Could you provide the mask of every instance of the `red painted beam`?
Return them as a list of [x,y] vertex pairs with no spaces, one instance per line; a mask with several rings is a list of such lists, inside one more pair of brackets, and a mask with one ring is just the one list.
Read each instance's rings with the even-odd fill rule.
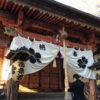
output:
[[[50,24],[38,21],[28,18],[25,18],[24,21],[23,20],[22,22],[23,18],[20,19],[19,17],[20,21],[19,19],[17,24],[16,20],[17,20],[15,15],[12,15],[8,13],[1,10],[0,11],[0,22],[1,20],[4,26],[9,26],[17,28],[23,29],[23,30],[28,28],[29,27],[40,29],[42,30],[56,34],[57,34],[56,31],[57,31],[61,28],[60,27]],[[86,39],[82,38],[81,34],[80,36],[77,36],[75,33],[75,31],[73,37],[76,38],[80,39],[78,38],[82,39],[80,40],[83,41],[83,43],[87,45],[92,45],[92,43],[94,39],[93,33],[92,36],[90,38],[90,40],[88,44],[86,41],[84,43],[84,40]],[[68,31],[69,35],[71,36],[70,32],[72,31]],[[23,25],[21,25],[22,23],[23,22]]]
[[[32,40],[35,40],[33,39],[40,41],[40,40],[44,41],[55,44],[60,45],[61,45],[62,47],[63,43],[62,39],[60,43],[57,42],[55,38],[49,36],[45,36],[34,33],[24,31],[20,31],[19,28],[16,33],[21,35],[22,36],[26,37],[27,39],[28,37]],[[81,49],[85,49],[89,50],[90,49],[89,46],[83,45],[77,43],[73,43],[68,41],[66,41],[66,45],[69,47],[80,48]]]
[[24,18],[23,27],[24,28],[31,27],[44,30],[49,32],[54,33],[58,30],[59,27],[56,26],[51,24],[50,26],[50,24],[38,21],[32,19],[26,18],[25,20]]
[[24,29],[28,28],[29,27],[41,29],[49,32],[53,33],[59,29],[55,26],[53,25],[51,25],[43,22],[32,20],[34,19],[26,18],[24,20],[23,25],[21,25],[22,23],[22,19],[23,21],[22,13],[21,15],[19,14],[20,19],[19,17],[17,22],[17,20],[15,15],[10,15],[9,13],[2,11],[0,11],[0,22],[1,20],[4,26],[18,27]]
[[74,31],[69,31],[68,34],[69,32],[68,36],[70,37],[79,39],[82,43],[88,45],[92,45],[93,44],[94,46],[95,36],[94,38],[94,33],[89,34],[90,36],[89,41],[87,43],[85,37],[81,35],[77,32],[76,36]]
[[7,26],[8,25],[15,26],[16,22],[16,17],[14,15],[10,15],[10,14],[4,11],[0,10],[0,20],[3,24],[3,25]]

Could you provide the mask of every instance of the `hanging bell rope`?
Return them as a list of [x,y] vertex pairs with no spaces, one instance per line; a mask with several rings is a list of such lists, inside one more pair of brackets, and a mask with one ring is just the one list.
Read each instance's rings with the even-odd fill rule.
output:
[[65,32],[64,26],[61,31],[60,29],[61,36],[63,40],[63,48],[64,58],[63,62],[64,60],[63,65],[63,66],[65,70],[65,91],[68,91],[69,86],[68,75],[67,65],[66,60],[66,39],[68,34],[69,33]]

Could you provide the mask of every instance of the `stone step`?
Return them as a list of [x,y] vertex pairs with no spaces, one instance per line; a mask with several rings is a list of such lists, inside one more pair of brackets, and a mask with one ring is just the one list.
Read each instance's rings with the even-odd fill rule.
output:
[[64,93],[20,93],[18,96],[18,100],[64,100]]

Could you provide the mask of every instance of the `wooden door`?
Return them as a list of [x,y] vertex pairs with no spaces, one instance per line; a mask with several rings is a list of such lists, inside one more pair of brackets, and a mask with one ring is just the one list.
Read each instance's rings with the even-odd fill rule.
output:
[[63,91],[64,89],[64,72],[62,62],[63,62],[62,60],[58,61],[58,59],[56,59],[57,63],[57,67],[55,69],[53,66],[53,62],[51,63],[43,69],[41,71],[28,75],[26,75],[22,81],[21,80],[20,84],[31,89],[37,89],[39,91],[43,91],[41,92],[46,91],[50,91],[48,92],[52,91],[50,92],[55,91]]

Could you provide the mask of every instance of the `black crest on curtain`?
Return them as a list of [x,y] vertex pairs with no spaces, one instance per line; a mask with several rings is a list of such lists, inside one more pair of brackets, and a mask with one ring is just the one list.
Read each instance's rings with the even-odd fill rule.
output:
[[78,59],[78,60],[77,63],[78,61],[78,66],[81,68],[85,69],[88,62],[88,61],[84,56],[80,59]]
[[32,64],[33,62],[33,64],[37,62],[40,63],[41,63],[40,58],[41,58],[41,54],[38,52],[35,53],[35,50],[32,48],[30,48],[29,51],[32,55],[33,54],[30,58],[31,59],[29,59]]

